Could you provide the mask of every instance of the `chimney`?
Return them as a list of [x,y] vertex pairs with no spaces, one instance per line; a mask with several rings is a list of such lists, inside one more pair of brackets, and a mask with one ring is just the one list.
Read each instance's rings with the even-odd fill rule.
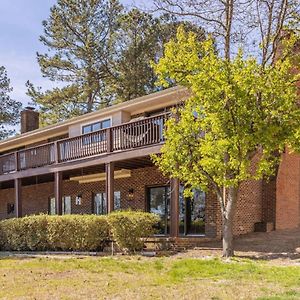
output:
[[25,107],[25,108],[21,113],[21,133],[25,133],[39,128],[39,113],[35,111],[36,110],[32,107]]

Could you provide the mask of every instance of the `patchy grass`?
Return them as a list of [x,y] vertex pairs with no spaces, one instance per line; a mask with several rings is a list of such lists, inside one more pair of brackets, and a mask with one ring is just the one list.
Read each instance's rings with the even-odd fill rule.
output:
[[300,299],[300,266],[273,266],[261,261],[254,261],[243,259],[234,259],[228,263],[219,259],[167,258],[145,258],[136,256],[128,257],[119,256],[106,258],[68,258],[64,259],[52,258],[7,258],[0,260],[0,298],[11,299],[103,299],[159,299],[163,298],[186,299],[258,299],[262,300],[293,299]]

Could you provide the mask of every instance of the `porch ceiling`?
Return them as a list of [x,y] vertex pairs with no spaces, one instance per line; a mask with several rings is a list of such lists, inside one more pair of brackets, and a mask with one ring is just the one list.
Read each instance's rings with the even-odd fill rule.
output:
[[[144,156],[146,157],[133,158],[115,162],[115,170],[127,169],[130,170],[148,167],[153,166],[153,162],[151,160],[150,156]],[[100,173],[105,173],[105,164],[100,164],[98,165],[88,166],[88,167],[69,170],[63,172],[63,180],[67,180],[71,177],[82,176]],[[45,174],[23,178],[22,179],[22,186],[32,185],[49,182],[54,182],[54,173],[49,173]],[[14,188],[14,180],[4,182],[0,182],[0,188],[3,189]]]

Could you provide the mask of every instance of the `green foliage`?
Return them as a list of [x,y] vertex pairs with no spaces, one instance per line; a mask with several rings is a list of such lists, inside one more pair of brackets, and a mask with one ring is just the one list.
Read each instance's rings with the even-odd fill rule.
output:
[[14,133],[12,127],[18,123],[19,119],[19,114],[21,107],[21,103],[16,101],[11,98],[9,94],[12,90],[10,86],[10,81],[7,76],[7,72],[3,66],[0,66],[0,140],[5,138]]
[[108,93],[114,96],[116,101],[120,102],[128,100],[154,92],[161,88],[154,85],[157,78],[152,67],[151,62],[157,62],[162,57],[165,43],[176,36],[178,26],[182,25],[186,30],[195,32],[199,41],[204,40],[204,30],[201,28],[188,22],[181,22],[176,19],[166,15],[155,17],[151,14],[143,12],[137,9],[131,9],[128,13],[124,13],[120,18],[120,26],[114,35],[115,55],[111,67],[112,76],[108,85]]
[[55,217],[48,223],[48,241],[51,249],[56,250],[78,250],[82,251],[103,250],[109,238],[109,230],[107,221],[105,216],[87,215],[65,215],[67,216]]
[[155,84],[156,77],[150,62],[157,61],[162,56],[164,43],[176,35],[176,30],[179,24],[197,33],[197,37],[202,40],[204,36],[204,30],[188,22],[181,22],[167,16],[155,17],[148,13],[141,12],[137,9],[126,11],[118,0],[59,0],[51,9],[49,18],[43,22],[44,32],[40,39],[48,51],[44,54],[38,53],[37,58],[43,76],[56,83],[56,87],[45,91],[40,87],[35,87],[31,82],[27,82],[27,94],[40,109],[42,125],[52,124],[79,115],[96,110],[116,102],[126,101],[158,90]]
[[[154,158],[163,172],[179,178],[191,187],[200,187],[206,190],[210,184],[220,193],[222,187],[238,187],[241,182],[248,179],[257,179],[273,174],[275,167],[279,161],[280,153],[288,146],[296,148],[295,142],[299,147],[299,136],[295,140],[295,133],[299,130],[300,118],[296,83],[300,76],[291,71],[299,60],[295,57],[291,58],[284,53],[274,64],[263,68],[256,59],[252,57],[244,58],[241,50],[231,62],[218,56],[210,39],[201,43],[196,40],[195,34],[186,32],[180,27],[176,39],[169,42],[166,46],[164,55],[155,68],[160,80],[159,84],[168,86],[171,81],[186,87],[191,91],[191,95],[183,107],[174,112],[174,117],[167,121],[166,142],[162,149],[162,155]],[[257,164],[253,166],[254,156]],[[294,35],[291,41],[296,42]]]
[[48,78],[52,81],[60,83],[58,87],[53,90],[42,92],[41,88],[36,88],[29,82],[27,82],[28,94],[32,99],[35,104],[41,106],[44,120],[44,123],[53,123],[69,117],[75,114],[82,114],[93,110],[107,104],[105,99],[101,96],[103,92],[105,81],[109,73],[108,65],[112,52],[111,37],[118,26],[118,20],[122,7],[117,0],[59,0],[51,9],[49,18],[43,22],[44,30],[44,34],[40,37],[40,41],[47,47],[48,51],[44,54],[38,53],[37,57],[41,70],[43,76]]
[[22,251],[62,250],[85,251],[102,250],[108,240],[109,236],[108,224],[104,216],[85,215],[85,216],[80,215],[58,216],[38,215],[40,216],[32,216],[16,219],[16,218],[5,220],[0,222],[0,248],[5,250]]
[[0,222],[0,249],[4,250],[21,251],[43,251],[47,250],[60,251],[101,251],[110,239],[114,239],[121,249],[132,251],[141,250],[144,242],[140,239],[154,234],[153,226],[158,222],[159,218],[153,214],[141,212],[129,212],[116,212],[109,215],[98,216],[94,215],[75,215],[53,216],[45,215],[29,216],[21,218],[16,218],[4,220]]
[[116,242],[119,247],[123,250],[131,252],[142,250],[144,244],[142,239],[150,236],[154,234],[155,232],[154,226],[159,222],[159,217],[154,214],[142,212],[124,211],[115,212],[108,215],[108,220],[113,238]]

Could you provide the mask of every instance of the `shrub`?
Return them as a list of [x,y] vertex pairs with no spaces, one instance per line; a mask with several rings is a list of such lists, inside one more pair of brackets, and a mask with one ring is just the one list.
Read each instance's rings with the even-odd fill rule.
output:
[[57,216],[52,219],[48,226],[48,237],[51,249],[56,250],[64,250],[62,251],[71,250],[80,251],[103,250],[103,249],[109,238],[109,227],[105,216],[87,215],[68,215],[66,216]]
[[92,215],[79,215],[57,216],[40,215],[38,216],[30,216],[22,218],[17,218],[6,220],[0,222],[0,246],[3,250],[22,251],[62,250],[85,251],[102,250],[109,237],[109,231],[108,224],[105,217]]
[[154,225],[155,226],[159,220],[159,218],[156,214],[142,212],[124,211],[119,212],[114,212],[108,215],[108,221],[113,239],[115,240],[120,249],[130,252],[142,250],[144,244],[141,238],[147,238],[155,233]]
[[27,217],[16,219],[16,218],[0,221],[0,238],[1,248],[5,250],[13,250],[17,251],[32,250],[45,250],[49,248],[49,245],[47,241],[47,232],[48,216],[44,215],[39,215],[41,216]]

